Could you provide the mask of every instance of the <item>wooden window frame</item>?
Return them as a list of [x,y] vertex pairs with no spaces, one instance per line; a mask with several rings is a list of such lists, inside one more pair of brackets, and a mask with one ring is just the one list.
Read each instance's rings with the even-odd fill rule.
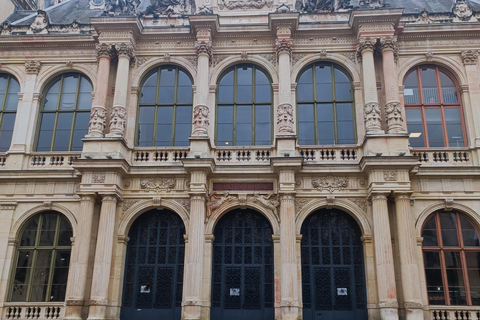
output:
[[[455,216],[457,237],[458,241],[458,246],[443,246],[442,230],[441,227],[439,214],[444,213],[443,211],[437,211],[428,217],[424,222],[422,229],[422,234],[426,223],[432,219],[435,219],[436,233],[438,244],[438,246],[422,246],[422,254],[424,261],[424,267],[426,264],[425,257],[423,253],[428,252],[435,252],[439,253],[440,268],[442,277],[442,281],[444,292],[445,305],[450,306],[450,296],[447,275],[447,270],[444,252],[459,252],[460,254],[461,266],[466,298],[467,306],[472,306],[472,302],[470,290],[470,284],[468,274],[468,269],[465,254],[465,252],[480,252],[480,246],[474,247],[473,246],[465,247],[464,244],[461,223],[460,216],[470,223],[479,236],[480,233],[476,225],[464,214],[454,211]],[[426,277],[426,267],[424,269]]]
[[[17,96],[17,103],[14,110],[6,110],[7,104],[7,100],[12,79],[18,84],[18,85],[20,89],[20,84],[16,78],[11,75],[7,73],[1,73],[0,75],[7,76],[7,82],[5,88],[4,96],[0,106],[0,134],[2,133],[3,129],[3,125],[4,115],[7,114],[14,114],[16,115],[18,107],[18,103],[19,101]],[[0,150],[0,152],[4,152],[8,151],[8,149],[3,151]],[[10,143],[8,144],[11,144],[11,140]]]
[[[143,79],[138,100],[136,121],[135,142],[135,147],[171,147],[175,146],[175,136],[177,107],[191,107],[193,113],[193,89],[192,92],[192,96],[191,103],[178,103],[177,100],[179,72],[183,72],[190,80],[193,87],[193,81],[189,73],[182,68],[175,65],[161,65],[150,71]],[[170,146],[156,146],[158,118],[158,110],[163,107],[173,107],[172,124],[172,128],[170,142]],[[139,131],[140,109],[143,107],[154,107],[154,120],[152,134],[152,141],[151,146],[139,146]],[[175,69],[175,79],[173,103],[162,103],[159,99],[159,95],[161,75],[161,69]],[[141,103],[141,97],[142,91],[146,81],[154,74],[157,74],[155,98],[155,103]],[[190,135],[192,128],[192,115],[190,118]]]
[[[425,112],[426,109],[439,109],[441,117],[443,137],[444,147],[431,147],[434,148],[455,148],[455,146],[450,146],[444,112],[445,109],[458,109],[459,111],[462,129],[463,147],[467,147],[467,140],[464,116],[459,87],[455,77],[452,76],[451,73],[436,65],[421,65],[414,68],[405,75],[404,84],[408,76],[414,72],[416,72],[416,77],[418,86],[419,102],[418,104],[409,104],[405,103],[405,109],[416,109],[421,111],[423,133],[424,147],[413,147],[416,148],[430,148],[429,143],[426,117]],[[435,78],[437,91],[437,95],[438,102],[434,103],[425,103],[423,95],[423,87],[421,79],[421,69],[425,69],[432,68],[435,70]],[[442,73],[452,81],[456,90],[458,103],[443,103],[443,97],[440,77],[440,73]],[[407,130],[408,128],[408,118],[407,121]]]
[[[236,130],[237,120],[237,106],[252,106],[252,111],[251,127],[252,129],[251,146],[257,146],[255,143],[255,136],[256,132],[255,127],[255,116],[256,106],[269,105],[270,107],[270,145],[272,144],[273,138],[273,131],[274,127],[273,122],[273,98],[272,81],[268,73],[262,68],[254,64],[238,64],[229,68],[218,77],[216,97],[215,128],[215,145],[219,146],[218,143],[218,119],[219,107],[224,106],[232,106],[233,110],[232,127],[232,144],[226,146],[237,146],[237,134]],[[238,90],[237,77],[238,69],[245,67],[252,69],[252,102],[237,102],[237,96]],[[256,70],[260,71],[266,76],[270,83],[270,102],[268,103],[256,102]],[[231,72],[233,72],[233,102],[229,103],[219,102],[220,81]]]
[[[44,114],[55,114],[55,118],[50,147],[50,151],[39,151],[42,152],[57,152],[72,151],[74,135],[75,133],[75,124],[78,114],[83,113],[91,114],[91,104],[89,109],[78,109],[78,101],[80,92],[80,88],[82,81],[87,81],[93,87],[93,86],[89,79],[81,73],[75,72],[68,72],[60,75],[51,81],[45,91],[45,93],[42,99],[41,107],[37,127],[37,132],[35,140],[35,150],[38,151],[38,147],[41,130],[42,119]],[[70,129],[69,145],[67,150],[54,150],[55,146],[55,141],[58,124],[58,119],[60,114],[67,114],[72,112],[72,119]],[[62,97],[64,87],[64,78],[70,76],[74,76],[74,74],[78,76],[74,108],[71,110],[60,110]],[[57,102],[55,110],[44,110],[46,97],[49,91],[57,81],[59,78],[60,80],[59,91],[57,97]],[[93,97],[92,99],[92,103],[93,105]]]

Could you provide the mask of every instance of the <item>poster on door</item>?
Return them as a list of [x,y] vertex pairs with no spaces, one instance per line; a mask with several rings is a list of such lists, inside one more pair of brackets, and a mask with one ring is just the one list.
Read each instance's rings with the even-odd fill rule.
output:
[[337,288],[337,295],[340,296],[346,296],[347,294],[347,288]]
[[240,294],[240,289],[238,288],[230,288],[230,296],[239,296]]

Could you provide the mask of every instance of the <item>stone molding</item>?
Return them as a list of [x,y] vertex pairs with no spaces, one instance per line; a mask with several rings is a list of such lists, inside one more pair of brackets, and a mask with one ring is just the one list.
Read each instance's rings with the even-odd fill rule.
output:
[[160,192],[161,191],[169,192],[173,189],[175,188],[175,179],[171,178],[149,178],[145,179],[141,179],[140,182],[140,188],[144,190]]
[[273,4],[273,0],[220,0],[218,4],[218,6],[222,11],[226,8],[230,10],[239,9],[260,9],[266,7],[271,8]]

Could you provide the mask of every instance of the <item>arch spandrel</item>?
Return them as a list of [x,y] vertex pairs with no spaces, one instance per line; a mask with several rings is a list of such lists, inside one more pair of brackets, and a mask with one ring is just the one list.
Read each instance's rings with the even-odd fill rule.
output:
[[128,236],[129,229],[133,223],[139,216],[148,211],[152,209],[167,209],[179,215],[183,222],[185,227],[186,232],[188,232],[189,218],[189,212],[178,202],[174,200],[170,199],[162,199],[160,204],[155,203],[153,199],[148,200],[141,200],[140,202],[136,203],[126,211],[125,211],[121,220],[119,224],[118,232],[118,236],[121,237]]
[[274,234],[280,234],[280,227],[278,219],[276,215],[270,210],[257,203],[252,200],[248,199],[246,203],[240,203],[237,198],[224,203],[216,210],[211,215],[206,222],[205,234],[213,234],[216,225],[223,215],[230,211],[234,209],[246,209],[246,208],[254,210],[262,214],[269,222],[272,227]]
[[86,77],[88,81],[92,84],[92,91],[95,92],[97,86],[96,71],[96,64],[91,66],[89,65],[73,64],[72,68],[68,68],[64,65],[59,65],[53,66],[47,69],[41,68],[40,72],[37,78],[35,86],[35,92],[40,92],[43,94],[46,89],[57,76],[68,73],[79,73]]
[[362,236],[372,236],[372,231],[371,224],[366,212],[364,211],[351,201],[344,199],[335,199],[334,205],[327,203],[327,199],[313,199],[305,205],[299,212],[296,212],[296,230],[297,234],[300,234],[302,225],[309,215],[318,210],[324,208],[335,208],[343,211],[351,215],[358,224],[362,232]]

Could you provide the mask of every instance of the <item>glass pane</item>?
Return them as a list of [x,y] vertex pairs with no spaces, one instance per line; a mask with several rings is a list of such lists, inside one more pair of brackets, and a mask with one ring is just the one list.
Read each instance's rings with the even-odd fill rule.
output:
[[189,142],[188,138],[189,138],[191,130],[192,109],[189,105],[185,107],[177,107],[176,112],[175,140],[174,143],[175,146],[188,146]]
[[82,140],[88,132],[89,123],[90,117],[90,113],[84,112],[78,112],[76,115],[74,131],[74,136],[73,138],[71,151],[81,151],[83,147],[83,142]]
[[435,220],[435,215],[432,216],[432,217],[427,220],[422,231],[423,242],[423,246],[432,246],[437,247],[438,245],[437,231],[436,226]]
[[[10,77],[10,81],[8,91],[6,102],[5,107],[4,105],[4,110],[12,111],[17,110],[18,102],[18,94],[20,90],[20,86],[19,84],[14,78]],[[0,92],[0,102],[3,101],[3,94]],[[0,90],[4,88],[1,88],[1,83],[0,86]]]
[[333,110],[333,105],[329,104],[317,104],[318,138],[318,145],[328,145],[335,144],[335,140]]
[[338,144],[354,144],[354,133],[353,116],[352,103],[339,103],[336,105],[337,127],[337,131],[338,141],[337,139]]
[[313,82],[312,84],[313,79],[312,72],[313,68],[311,67],[304,72],[303,72],[298,81],[297,90],[297,101],[312,101],[313,99]]
[[77,92],[77,88],[79,79],[79,75],[73,75],[69,76],[64,77],[62,93],[61,97],[60,110],[73,110],[75,106]]
[[2,124],[0,130],[0,152],[7,152],[10,147],[13,131],[16,115],[15,113],[4,113],[3,116]]
[[316,143],[315,139],[314,122],[314,112],[313,105],[309,104],[299,104],[298,107],[298,137],[300,145],[315,145]]
[[39,220],[39,216],[37,215],[28,223],[22,234],[22,237],[20,242],[20,246],[34,246],[38,227]]
[[36,151],[51,151],[51,144],[52,140],[56,113],[43,113],[42,117]]
[[80,86],[80,90],[77,105],[77,110],[89,110],[91,109],[92,101],[92,93],[93,89],[91,84],[90,83],[86,78],[82,77],[81,79]]
[[435,69],[429,68],[421,68],[420,71],[422,83],[424,103],[428,104],[429,103],[439,103],[438,96],[437,85],[436,78]]
[[221,103],[229,103],[233,102],[233,83],[234,85],[233,78],[234,72],[233,70],[228,73],[224,75],[220,82],[218,90],[218,102]]
[[217,134],[218,136],[217,141],[217,145],[220,146],[225,146],[232,145],[233,143],[233,128],[231,123],[225,124],[220,124],[220,122],[217,126]]
[[52,214],[54,213],[50,214],[44,214],[43,217],[41,225],[41,229],[39,246],[53,246],[54,244],[56,230],[57,226],[57,222],[58,214]]
[[[480,246],[479,240],[479,236],[476,230],[472,224],[466,219],[461,215],[459,215],[460,221],[461,222],[462,234],[464,246],[473,246],[477,247]],[[468,259],[467,262],[468,264]]]
[[440,109],[438,108],[429,108],[425,110],[425,116],[427,124],[427,128],[429,144],[430,147],[444,147],[443,130],[442,122],[441,118]]
[[55,135],[55,139],[53,151],[69,151],[69,147],[71,135],[73,113],[59,113],[58,116],[57,125]]
[[[9,76],[5,74],[0,74],[0,103],[3,103],[5,93],[7,90],[7,85]],[[0,106],[0,110],[2,110],[2,108],[4,107]]]
[[50,87],[45,96],[43,108],[43,110],[56,110],[59,96],[58,97],[60,86],[60,84],[61,78],[57,79],[55,83]]
[[174,103],[175,78],[176,69],[172,68],[166,68],[161,70],[160,79],[160,84],[158,102],[160,104],[169,104]]
[[26,298],[28,289],[28,285],[22,285],[14,284],[12,289],[12,293],[11,300],[9,301],[16,302],[22,302],[26,301]]
[[337,69],[336,68],[334,72],[335,78],[335,98],[337,101],[340,100],[352,100],[352,90],[350,81],[346,75],[341,71]]
[[177,99],[177,103],[192,103],[193,94],[192,87],[192,82],[185,72],[179,70],[178,77]]
[[36,265],[33,273],[31,291],[30,301],[45,301],[46,297],[50,268],[52,255],[52,251],[48,250],[37,251]]
[[417,72],[416,70],[412,72],[407,76],[407,77],[404,84],[405,86],[404,92],[405,104],[419,104],[420,102],[419,95],[419,91],[417,77]]
[[141,95],[141,99],[140,103],[153,104],[155,103],[157,86],[157,80],[158,74],[154,73],[146,80],[142,88]]
[[425,146],[422,120],[421,109],[416,109],[406,108],[406,113],[408,132],[410,136],[409,140],[411,147],[423,147]]
[[61,215],[59,215],[60,220],[60,224],[58,240],[58,245],[61,246],[71,246],[71,241],[70,239],[73,235],[72,228],[69,222],[66,218]]
[[450,147],[464,147],[463,132],[460,116],[460,110],[457,108],[444,108],[444,113],[447,130],[447,133]]
[[458,99],[456,89],[454,84],[452,80],[445,74],[439,71],[440,77],[441,86],[443,102],[446,104],[453,103],[458,103]]
[[252,145],[252,106],[237,106],[236,125],[236,145]]
[[425,268],[435,268],[439,269],[441,268],[439,252],[424,252],[424,258]]
[[252,98],[252,85],[238,85],[237,88],[237,97],[236,101],[239,103],[250,103],[253,101]]
[[66,284],[67,282],[68,270],[70,258],[70,251],[57,251],[56,254],[55,262],[55,266],[53,275],[53,279],[52,283],[55,284]]
[[271,145],[271,114],[270,109],[271,109],[269,105],[261,106],[259,105],[255,107],[255,145]]
[[270,84],[263,85],[259,85],[257,82],[255,89],[255,99],[256,103],[261,103],[270,102],[271,100],[271,88]]
[[154,115],[155,110],[154,107],[140,107],[139,112],[138,137],[137,135],[138,142],[137,145],[140,146],[152,146],[153,135]]

